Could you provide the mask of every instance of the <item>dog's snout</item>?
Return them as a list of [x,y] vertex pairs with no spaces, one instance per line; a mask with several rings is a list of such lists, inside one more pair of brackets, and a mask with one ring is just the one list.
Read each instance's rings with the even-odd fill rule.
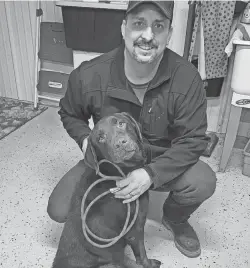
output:
[[116,149],[117,148],[121,148],[119,147],[124,146],[128,143],[128,139],[124,137],[122,137],[118,139],[117,140],[115,144]]

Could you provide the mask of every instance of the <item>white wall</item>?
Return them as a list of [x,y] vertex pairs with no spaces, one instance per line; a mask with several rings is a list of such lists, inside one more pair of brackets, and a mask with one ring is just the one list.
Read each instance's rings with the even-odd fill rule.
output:
[[[0,96],[2,96],[25,100],[33,101],[35,84],[34,78],[35,52],[36,20],[36,15],[37,1],[0,1],[0,86]],[[41,6],[44,12],[42,21],[62,22],[61,8],[56,6],[54,1],[41,1]]]

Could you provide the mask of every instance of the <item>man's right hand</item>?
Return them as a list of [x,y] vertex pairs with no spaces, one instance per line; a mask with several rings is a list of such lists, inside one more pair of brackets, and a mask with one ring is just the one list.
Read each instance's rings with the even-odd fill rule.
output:
[[84,158],[85,156],[85,155],[88,143],[88,137],[84,139],[83,142],[82,148],[83,156]]

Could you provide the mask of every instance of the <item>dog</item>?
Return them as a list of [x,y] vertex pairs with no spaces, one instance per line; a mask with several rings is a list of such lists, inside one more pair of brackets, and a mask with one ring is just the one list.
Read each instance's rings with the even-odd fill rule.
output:
[[[141,167],[145,164],[146,158],[141,132],[137,122],[127,113],[115,113],[115,114],[101,118],[91,132],[88,139],[88,144],[85,156],[86,171],[77,188],[72,199],[71,209],[67,220],[64,226],[56,255],[54,259],[52,268],[95,268],[99,267],[114,268],[158,268],[162,265],[160,261],[153,259],[148,259],[145,248],[144,241],[144,228],[148,211],[149,195],[147,191],[139,197],[139,212],[133,227],[119,240],[112,246],[105,248],[100,248],[93,245],[86,239],[82,231],[81,204],[84,193],[92,183],[100,178],[97,173],[99,169],[104,175],[120,176],[116,168],[110,164],[103,164],[99,166],[98,162],[104,158],[119,166],[126,175],[133,170]],[[127,211],[127,207],[121,200],[116,198],[110,193],[95,203],[90,210],[86,220],[88,226],[93,233],[102,238],[110,238],[118,236],[122,230],[126,219]],[[106,191],[117,186],[114,181],[105,181],[95,186],[90,192],[86,200],[86,206],[97,196]],[[125,254],[125,248],[128,244],[131,247],[135,257],[136,262],[128,258]],[[135,202],[131,202],[130,222],[135,212]]]

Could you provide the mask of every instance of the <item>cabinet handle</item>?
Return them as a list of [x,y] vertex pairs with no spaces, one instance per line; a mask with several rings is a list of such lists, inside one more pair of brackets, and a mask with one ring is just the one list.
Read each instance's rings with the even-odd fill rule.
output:
[[49,81],[48,84],[49,87],[54,88],[62,89],[62,83],[51,81]]

